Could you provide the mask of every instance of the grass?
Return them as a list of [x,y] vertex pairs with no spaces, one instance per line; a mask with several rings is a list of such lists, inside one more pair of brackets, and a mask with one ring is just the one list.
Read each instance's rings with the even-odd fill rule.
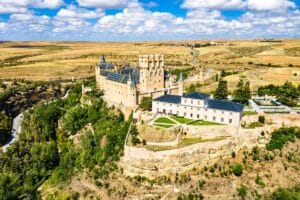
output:
[[171,118],[180,123],[185,124],[190,123],[195,120],[191,119],[190,119],[182,117],[175,116],[171,116]]
[[216,138],[209,139],[195,138],[183,138],[180,143],[176,146],[155,146],[149,145],[145,148],[150,151],[156,151],[154,152],[161,151],[170,150],[184,147],[199,143],[210,142],[214,142],[226,139],[228,137],[218,137]]
[[168,124],[166,124],[154,123],[154,126],[158,126],[162,128],[170,128],[174,125]]
[[245,111],[244,110],[243,115],[256,115],[258,113],[255,111]]
[[161,117],[159,118],[158,118],[153,122],[158,123],[170,124],[174,124],[176,123],[171,120],[165,117]]
[[213,125],[225,125],[220,123],[214,122],[200,120],[196,120],[198,121],[195,121],[189,124],[190,125],[200,126]]

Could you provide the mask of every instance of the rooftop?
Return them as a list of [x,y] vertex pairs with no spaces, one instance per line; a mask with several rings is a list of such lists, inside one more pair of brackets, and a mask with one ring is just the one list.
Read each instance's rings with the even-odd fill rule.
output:
[[209,95],[197,92],[191,92],[193,93],[186,94],[182,97],[188,98],[199,99],[208,99],[209,97]]
[[235,112],[240,112],[242,111],[244,106],[241,104],[229,101],[221,100],[208,99],[207,103],[208,107],[208,108],[224,110],[227,110]]
[[181,96],[177,95],[165,95],[160,97],[159,97],[155,99],[152,100],[155,101],[166,102],[169,103],[180,104],[181,100]]

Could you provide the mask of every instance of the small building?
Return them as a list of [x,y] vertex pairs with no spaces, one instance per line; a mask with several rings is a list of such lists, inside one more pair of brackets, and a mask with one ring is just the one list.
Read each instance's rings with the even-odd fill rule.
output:
[[172,95],[168,94],[157,98],[153,100],[152,105],[152,112],[155,114],[161,113],[160,114],[174,115],[193,119],[198,120],[203,120],[232,125],[235,126],[239,126],[242,117],[243,109],[243,105],[231,101],[219,100],[211,99],[209,95],[197,92],[193,92],[182,96],[178,95]]

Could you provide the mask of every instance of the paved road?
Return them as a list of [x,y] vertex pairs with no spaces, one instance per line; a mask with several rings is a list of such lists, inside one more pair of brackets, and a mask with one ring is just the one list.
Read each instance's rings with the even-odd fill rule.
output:
[[13,119],[12,132],[11,138],[9,142],[5,145],[2,147],[1,147],[4,153],[7,149],[7,148],[11,146],[18,138],[18,134],[20,133],[21,129],[21,123],[23,119],[23,115],[22,113],[20,114]]

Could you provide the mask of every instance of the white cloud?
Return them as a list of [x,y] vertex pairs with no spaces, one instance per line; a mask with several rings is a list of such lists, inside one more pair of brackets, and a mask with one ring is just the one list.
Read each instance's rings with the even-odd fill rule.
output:
[[65,9],[66,8],[64,8],[58,11],[57,16],[57,17],[62,18],[82,18],[86,19],[99,18],[103,16],[104,14],[103,10],[101,9],[96,9],[95,11],[81,8],[76,7],[72,5]]
[[11,5],[1,4],[0,2],[0,14],[18,13],[24,13],[28,12],[27,8],[23,7],[16,7]]
[[111,8],[120,8],[125,7],[128,3],[129,0],[76,0],[80,6],[87,7],[93,7],[106,9]]
[[165,12],[153,12],[145,10],[140,3],[136,1],[131,1],[123,11],[114,15],[107,15],[101,18],[94,27],[94,30],[98,32],[108,32],[120,34],[128,34],[133,33],[137,34],[150,33],[154,33],[159,34],[169,32],[176,32],[176,27],[172,25],[174,25],[177,20],[177,17],[169,13]]
[[81,34],[89,32],[91,28],[92,28],[90,23],[85,20],[88,19],[99,18],[101,17],[105,15],[105,14],[102,9],[91,10],[75,7],[77,6],[70,5],[69,7],[65,9],[61,9],[54,18],[53,21],[53,32],[57,33],[62,32],[75,32],[76,30],[76,34]]
[[244,5],[244,4],[243,0],[184,0],[183,4],[181,6],[182,8],[193,9],[216,9],[220,10],[233,9],[241,9]]
[[286,0],[251,0],[247,0],[247,7],[250,9],[260,11],[266,11],[271,10],[269,11],[276,10],[285,10],[288,8],[295,8],[296,6],[294,2]]
[[15,32],[29,32],[27,33],[34,32],[42,32],[49,28],[51,21],[50,22],[50,17],[46,16],[47,15],[39,16],[34,15],[31,13],[26,13],[24,14],[12,14],[7,24],[8,27],[10,31]]
[[0,31],[6,30],[7,26],[8,25],[4,22],[0,22]]
[[0,13],[24,13],[28,11],[27,9],[30,8],[47,8],[52,9],[57,8],[63,5],[65,1],[61,0],[0,0]]

